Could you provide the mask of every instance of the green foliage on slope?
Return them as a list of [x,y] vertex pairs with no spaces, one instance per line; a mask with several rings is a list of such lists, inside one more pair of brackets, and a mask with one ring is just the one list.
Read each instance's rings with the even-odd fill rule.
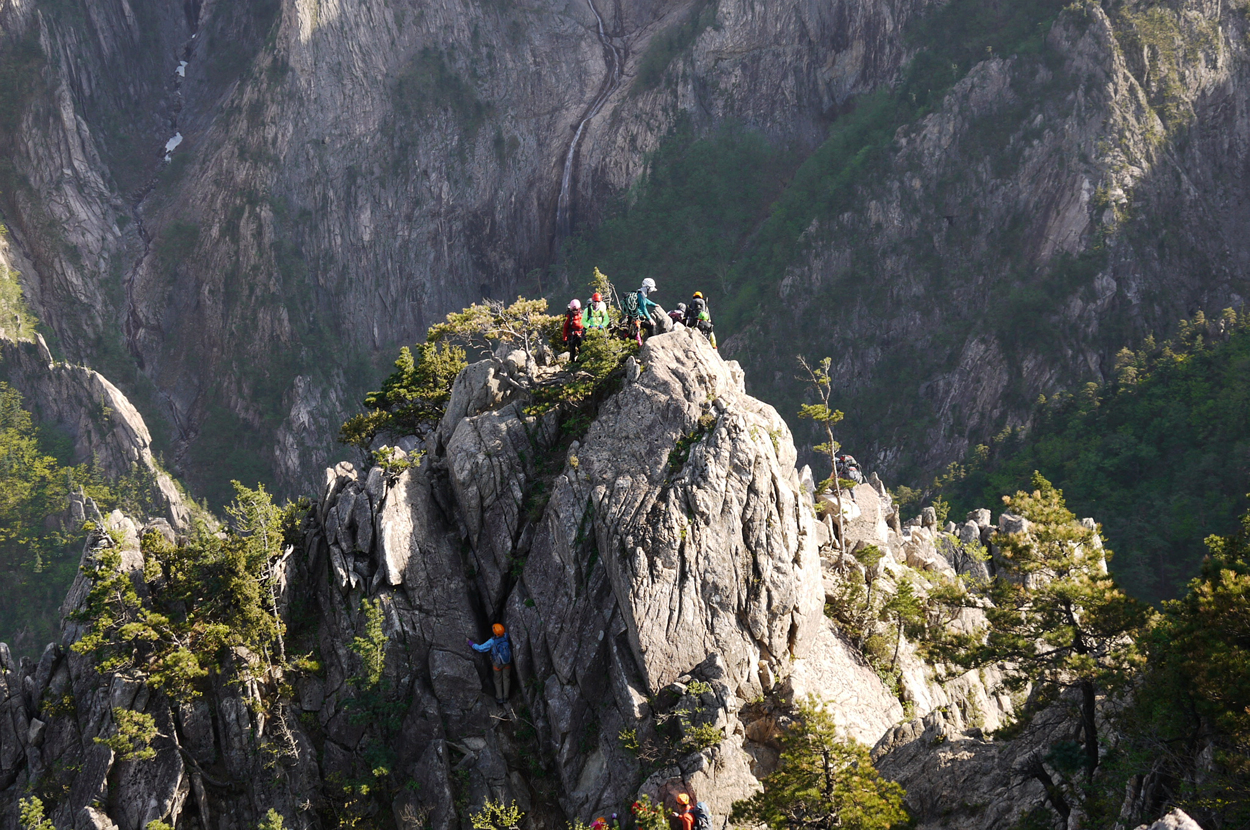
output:
[[227,508],[233,520],[226,533],[201,521],[189,538],[172,542],[156,531],[145,533],[140,543],[143,560],[141,578],[123,569],[123,555],[117,543],[104,545],[83,568],[93,585],[76,619],[87,626],[86,633],[72,646],[75,652],[94,656],[99,672],[127,671],[175,699],[184,701],[199,696],[211,675],[244,676],[283,660],[283,624],[278,617],[272,563],[281,554],[286,537],[299,524],[300,506],[277,507],[263,487],[252,491],[235,482],[236,500]]
[[20,654],[31,654],[55,638],[60,621],[59,607],[75,575],[86,534],[82,527],[73,525],[67,512],[69,493],[81,490],[105,512],[117,506],[140,508],[141,481],[125,481],[110,485],[91,465],[70,466],[56,457],[59,448],[54,435],[37,428],[17,391],[5,383],[0,383],[0,578],[9,589],[0,594],[0,641],[8,642]]
[[904,789],[897,783],[883,779],[873,766],[868,748],[853,740],[841,740],[830,713],[812,703],[799,704],[795,718],[780,736],[781,752],[777,770],[764,778],[762,792],[733,804],[731,819],[736,823],[763,825],[776,830],[840,828],[851,830],[883,830],[905,826],[908,816],[903,807]]
[[1157,800],[1181,806],[1204,827],[1235,828],[1250,826],[1250,516],[1247,512],[1231,535],[1208,538],[1209,557],[1182,599],[1165,602],[1143,644],[1150,660],[1128,704],[1116,718],[1115,727],[1122,737],[1106,758],[1107,780],[1102,788],[1108,827],[1117,815],[1118,803],[1131,779],[1149,770],[1152,783],[1161,790]]
[[953,515],[960,518],[970,509],[996,503],[998,494],[1023,486],[1036,469],[1065,492],[1068,502],[1079,514],[1097,516],[1116,555],[1111,565],[1118,578],[1135,596],[1154,601],[1178,594],[1206,554],[1202,539],[1212,533],[1232,533],[1250,490],[1250,365],[1250,314],[1227,311],[1215,322],[1200,315],[1181,325],[1177,338],[1160,344],[1149,341],[1138,353],[1123,349],[1116,359],[1116,378],[1109,384],[1055,397],[1040,408],[1030,431],[1006,433],[990,445],[979,447],[963,465],[955,465],[941,481],[941,492],[953,503]]
[[652,37],[639,63],[630,94],[638,94],[658,87],[664,79],[667,69],[676,58],[690,49],[705,30],[716,25],[717,3],[712,0],[698,0],[680,20]]
[[353,416],[344,423],[340,432],[340,441],[366,450],[377,434],[382,432],[396,436],[415,434],[439,423],[450,397],[453,381],[466,364],[466,351],[462,348],[446,342],[440,344],[422,343],[415,345],[416,356],[409,347],[403,347],[394,365],[396,370],[384,380],[380,389],[365,396],[364,405],[370,411]]
[[[1046,700],[1054,700],[1062,691],[1072,689],[1080,696],[1084,751],[1082,765],[1091,780],[1100,758],[1097,700],[1126,686],[1144,660],[1134,639],[1146,626],[1150,611],[1123,593],[1106,570],[1102,551],[1096,546],[1096,531],[1080,523],[1064,503],[1063,494],[1035,472],[1030,489],[1003,499],[1013,514],[1032,522],[1027,531],[996,536],[998,579],[938,598],[956,607],[984,608],[985,626],[969,634],[940,629],[930,647],[934,656],[967,669],[1000,666],[1008,689],[1018,692],[1028,690]],[[1063,802],[1052,797],[1058,811],[1067,816]]]

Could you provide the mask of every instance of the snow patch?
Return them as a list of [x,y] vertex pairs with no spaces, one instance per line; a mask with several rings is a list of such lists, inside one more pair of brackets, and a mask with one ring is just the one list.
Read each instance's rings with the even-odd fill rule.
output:
[[172,151],[180,145],[183,140],[181,133],[177,132],[167,143],[165,147],[165,160],[170,162]]
[[187,65],[187,61],[183,60],[185,61],[180,61],[178,66],[174,72],[180,77],[185,77],[185,72]]

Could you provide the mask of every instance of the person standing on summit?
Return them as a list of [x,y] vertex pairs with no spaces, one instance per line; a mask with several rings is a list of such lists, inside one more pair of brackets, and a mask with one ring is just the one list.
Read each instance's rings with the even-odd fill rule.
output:
[[480,644],[475,644],[471,639],[467,641],[471,648],[480,653],[489,653],[493,668],[494,684],[496,695],[496,702],[501,705],[505,705],[510,693],[510,666],[512,659],[510,640],[503,625],[496,622],[492,627],[493,637]]
[[695,291],[690,302],[685,311],[684,325],[689,328],[696,328],[708,338],[712,346],[716,348],[716,340],[710,315],[710,311],[706,299],[701,291]]
[[563,326],[563,339],[569,349],[571,362],[576,364],[585,335],[585,328],[583,324],[581,305],[579,299],[573,299],[569,304]]
[[624,302],[624,309],[631,325],[634,337],[640,347],[642,343],[644,330],[648,337],[654,332],[653,312],[659,305],[648,299],[648,294],[656,289],[656,282],[650,278],[645,278],[637,291],[626,295]]
[[587,329],[600,329],[606,331],[609,327],[610,319],[606,303],[603,300],[599,292],[595,292],[592,296],[588,308],[586,318]]

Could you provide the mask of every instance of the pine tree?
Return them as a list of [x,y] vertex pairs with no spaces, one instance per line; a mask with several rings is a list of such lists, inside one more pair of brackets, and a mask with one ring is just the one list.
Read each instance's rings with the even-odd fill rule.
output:
[[780,830],[887,830],[906,821],[908,816],[902,805],[904,791],[900,785],[882,778],[872,765],[868,749],[857,742],[839,738],[831,715],[818,705],[807,703],[800,706],[794,721],[782,734],[779,767],[762,781],[763,790],[750,798],[733,803],[731,821],[761,825]]
[[[1012,513],[1030,521],[1027,530],[996,536],[998,577],[979,589],[981,594],[961,593],[952,601],[985,610],[986,626],[968,636],[942,633],[931,647],[933,655],[971,669],[996,663],[1005,671],[1008,688],[1019,690],[1033,683],[1047,700],[1067,689],[1079,692],[1085,769],[1091,779],[1100,759],[1096,713],[1098,696],[1122,687],[1144,661],[1136,639],[1148,623],[1150,611],[1124,593],[1108,573],[1096,530],[1081,524],[1065,506],[1061,492],[1035,472],[1033,492],[1019,492],[1003,500]],[[1067,805],[1054,804],[1062,814]]]

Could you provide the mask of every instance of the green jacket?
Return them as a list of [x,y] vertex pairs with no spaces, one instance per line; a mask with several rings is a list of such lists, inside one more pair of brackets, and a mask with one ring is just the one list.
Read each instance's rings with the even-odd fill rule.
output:
[[609,315],[606,304],[601,301],[600,303],[590,303],[588,309],[586,320],[586,326],[590,329],[604,329],[608,328],[610,321]]

